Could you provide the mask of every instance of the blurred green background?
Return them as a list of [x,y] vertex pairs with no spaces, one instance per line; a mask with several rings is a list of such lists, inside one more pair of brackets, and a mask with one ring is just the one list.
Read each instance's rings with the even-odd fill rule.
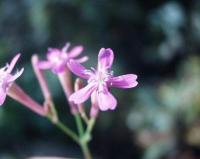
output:
[[[30,63],[32,53],[37,53],[43,58],[48,47],[62,47],[68,40],[73,45],[83,44],[85,48],[84,53],[90,56],[90,60],[86,65],[95,66],[98,52],[101,47],[109,47],[114,50],[116,59],[114,65],[115,74],[136,73],[139,77],[139,85],[135,89],[123,90],[112,89],[119,102],[117,110],[101,113],[95,127],[93,140],[90,146],[95,157],[101,159],[200,159],[200,44],[200,0],[173,0],[123,0],[49,0],[0,0],[0,61],[1,67],[18,52],[23,53],[17,68],[25,67],[24,75],[17,81],[33,98],[40,102],[44,101]],[[0,159],[6,159],[25,158],[31,156],[63,156],[81,158],[81,153],[78,147],[61,132],[46,120],[36,115],[17,103],[8,98],[5,104],[0,110]],[[56,76],[49,71],[46,75],[58,109],[61,113],[61,118],[73,128],[74,123],[73,119],[69,114],[69,110]]]

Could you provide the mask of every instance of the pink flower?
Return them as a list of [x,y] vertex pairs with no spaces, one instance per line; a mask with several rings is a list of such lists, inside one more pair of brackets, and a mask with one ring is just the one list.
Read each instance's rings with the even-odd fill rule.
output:
[[3,104],[5,100],[9,89],[16,79],[22,74],[24,69],[23,68],[19,71],[13,75],[11,73],[20,56],[20,54],[17,54],[12,60],[10,64],[8,64],[4,67],[0,69],[0,105],[2,105]]
[[[42,69],[50,69],[55,73],[59,73],[64,71],[68,61],[75,58],[79,55],[80,55],[83,50],[83,47],[81,46],[76,46],[72,49],[69,52],[68,49],[70,45],[68,42],[62,49],[53,48],[49,48],[47,54],[47,61],[40,61],[38,64],[39,68]],[[84,56],[84,57],[76,59],[79,63],[87,61],[88,57],[86,56]]]
[[138,82],[136,81],[137,77],[137,75],[132,74],[128,74],[120,76],[114,77],[113,75],[113,71],[111,71],[111,67],[114,59],[114,55],[112,50],[110,49],[106,49],[102,48],[99,53],[98,58],[98,64],[97,69],[92,68],[90,71],[76,61],[72,60],[69,61],[68,66],[71,71],[78,76],[88,80],[88,85],[83,88],[78,91],[77,91],[70,96],[69,100],[74,102],[75,104],[79,104],[84,102],[93,94],[97,95],[96,96],[99,109],[103,111],[110,109],[112,110],[116,108],[117,104],[117,102],[114,96],[109,92],[109,88],[111,87],[124,88],[131,88],[137,86]]

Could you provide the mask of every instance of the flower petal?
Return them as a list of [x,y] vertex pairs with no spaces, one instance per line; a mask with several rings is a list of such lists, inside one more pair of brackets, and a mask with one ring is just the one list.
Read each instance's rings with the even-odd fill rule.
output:
[[5,102],[6,96],[6,92],[2,89],[4,88],[0,88],[0,106]]
[[137,86],[138,82],[136,81],[137,79],[137,75],[133,74],[128,74],[119,76],[115,77],[112,77],[109,81],[109,86],[120,88],[131,88]]
[[21,55],[19,52],[12,60],[8,67],[9,68],[5,71],[8,73],[12,73],[11,72],[16,64],[18,60]]
[[70,44],[71,43],[67,42],[62,49],[63,50],[61,51],[66,53],[70,46]]
[[86,69],[86,68],[76,61],[71,59],[67,64],[69,69],[76,75],[85,79],[89,79],[91,75],[91,72]]
[[8,70],[9,65],[8,67],[8,63],[7,65],[1,68],[0,69],[0,74],[4,73],[7,68]]
[[97,87],[93,84],[88,84],[88,85],[72,94],[69,98],[69,101],[71,101],[75,103],[76,104],[80,104],[84,102],[90,97],[92,93],[96,88]]
[[11,76],[7,82],[9,82],[9,83],[14,81],[19,77],[21,76],[24,70],[24,68],[21,69],[21,70],[16,73],[16,74]]
[[110,93],[106,87],[104,87],[104,91],[101,91],[97,93],[98,102],[100,110],[105,111],[109,109],[114,110],[116,108],[117,104],[117,102],[114,96]]
[[84,46],[76,46],[68,52],[69,57],[71,58],[78,57],[76,56],[80,55],[84,48],[82,47]]
[[75,60],[79,63],[81,63],[86,62],[89,58],[87,57],[89,56],[84,56]]
[[114,58],[114,54],[112,50],[108,48],[109,49],[105,49],[103,48],[101,49],[100,49],[98,57],[98,69],[101,69],[99,70],[103,69],[103,70],[111,68]]
[[38,67],[41,69],[49,69],[53,66],[52,65],[49,61],[39,61],[38,63]]
[[61,55],[61,51],[59,49],[55,48],[48,48],[47,57],[48,61],[54,61],[58,59],[55,59]]

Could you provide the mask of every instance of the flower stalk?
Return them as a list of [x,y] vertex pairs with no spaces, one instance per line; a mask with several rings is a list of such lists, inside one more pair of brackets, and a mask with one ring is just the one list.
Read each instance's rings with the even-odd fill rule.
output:
[[87,143],[84,143],[80,145],[84,155],[85,159],[92,159],[93,158]]
[[52,120],[50,116],[49,120],[61,130],[75,142],[78,144],[80,144],[80,142],[79,138],[76,134],[75,132],[74,132],[68,127],[60,121],[58,120],[55,124]]
[[65,67],[64,71],[61,72],[57,74],[58,76],[58,78],[62,87],[67,100],[69,104],[70,108],[72,114],[77,114],[78,110],[77,109],[77,105],[76,105],[72,102],[71,102],[68,100],[70,96],[73,92],[72,82],[71,79],[71,75],[68,69],[66,68]]
[[[84,105],[82,104],[77,104],[78,109],[78,113],[79,112],[81,117],[84,121],[87,125],[89,120],[88,118],[84,108]],[[82,87],[83,89],[83,83],[81,79],[77,78],[75,81],[74,88],[75,92],[81,89]]]
[[82,150],[85,157],[85,159],[92,159],[92,155],[89,148],[88,144],[91,140],[92,138],[91,136],[92,130],[95,124],[95,120],[96,120],[95,118],[91,118],[89,121],[88,126],[87,124],[87,128],[84,135],[80,140],[81,140],[81,144],[80,145]]

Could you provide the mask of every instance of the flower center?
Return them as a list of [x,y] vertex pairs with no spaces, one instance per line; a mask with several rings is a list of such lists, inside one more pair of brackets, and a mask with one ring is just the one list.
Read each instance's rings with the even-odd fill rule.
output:
[[68,57],[66,53],[56,50],[56,52],[52,52],[50,56],[50,60],[53,64],[58,65],[56,64],[60,64],[66,61]]
[[98,71],[94,69],[92,69],[94,74],[92,75],[91,76],[91,77],[88,81],[89,83],[92,82],[98,85],[98,86],[107,85],[108,80],[109,82],[110,77],[114,76],[113,75],[113,71],[104,70],[102,71],[103,70],[98,70]]
[[60,58],[62,57],[56,56],[53,58],[52,59],[53,63],[58,64],[56,63],[60,63],[62,59]]

